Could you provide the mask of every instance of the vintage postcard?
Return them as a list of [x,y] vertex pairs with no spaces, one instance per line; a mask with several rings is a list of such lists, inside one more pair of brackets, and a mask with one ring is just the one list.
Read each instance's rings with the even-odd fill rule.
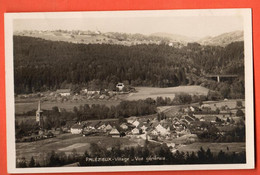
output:
[[202,10],[175,10],[129,11],[78,12],[40,13],[5,13],[6,82],[8,173],[84,172],[139,171],[180,170],[237,169],[254,169],[254,106],[251,9],[206,9]]

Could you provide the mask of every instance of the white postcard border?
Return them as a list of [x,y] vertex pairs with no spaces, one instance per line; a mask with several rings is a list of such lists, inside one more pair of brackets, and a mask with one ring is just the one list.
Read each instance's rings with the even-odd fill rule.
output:
[[[5,51],[6,95],[7,135],[7,155],[8,173],[39,173],[72,172],[110,172],[143,171],[156,171],[179,170],[210,170],[233,169],[252,169],[255,167],[254,142],[254,101],[253,78],[253,67],[252,44],[252,26],[251,9],[203,9],[199,10],[158,10],[136,11],[120,11],[76,12],[54,12],[32,13],[5,13]],[[246,164],[208,164],[186,165],[157,165],[135,166],[109,166],[87,167],[62,167],[54,168],[50,167],[46,168],[16,168],[15,134],[14,101],[14,91],[13,58],[13,19],[34,19],[55,18],[59,19],[70,18],[93,17],[117,17],[118,15],[128,17],[146,17],[165,16],[169,17],[180,16],[200,16],[204,15],[213,16],[230,16],[239,15],[243,17],[244,21],[245,65],[245,106],[246,106],[245,110],[246,116],[251,116],[246,119]]]

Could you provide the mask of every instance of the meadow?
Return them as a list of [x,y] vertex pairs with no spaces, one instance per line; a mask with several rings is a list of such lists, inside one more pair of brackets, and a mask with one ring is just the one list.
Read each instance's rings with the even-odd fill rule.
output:
[[50,156],[51,151],[59,152],[63,152],[66,154],[78,154],[82,155],[86,151],[90,152],[90,147],[91,143],[94,143],[101,147],[105,149],[110,149],[113,147],[120,145],[121,148],[128,147],[135,147],[139,145],[141,146],[144,144],[144,140],[140,139],[122,138],[115,138],[108,136],[88,136],[84,137],[81,135],[73,135],[69,133],[67,134],[56,135],[58,136],[53,138],[32,142],[28,142],[16,143],[16,156],[18,159],[24,157],[28,162],[33,155],[34,159],[40,163],[47,163],[44,161],[48,160],[48,156]]
[[224,143],[219,143],[201,142],[196,142],[191,144],[185,145],[179,145],[176,149],[180,151],[181,152],[192,152],[192,151],[196,152],[202,147],[205,151],[209,148],[213,154],[217,154],[221,150],[227,153],[231,153],[230,154],[234,152],[237,153],[245,151],[245,144],[244,142],[240,142]]
[[[172,99],[174,98],[176,94],[183,93],[187,93],[193,95],[207,95],[208,91],[208,89],[200,86],[180,86],[176,87],[165,88],[147,87],[135,87],[137,91],[138,92],[126,94],[120,94],[116,95],[116,98],[110,99],[86,99],[80,100],[58,101],[43,101],[41,104],[41,108],[44,109],[48,110],[55,106],[66,109],[68,111],[72,111],[74,106],[78,106],[86,104],[97,104],[109,106],[109,107],[113,105],[115,106],[119,104],[121,101],[126,100],[130,100],[128,101],[150,98],[156,99],[158,97],[164,97],[162,98],[168,97]],[[39,97],[38,99],[31,99],[30,98],[21,100],[16,99],[15,104],[15,113],[17,114],[21,114],[32,110],[37,109]]]

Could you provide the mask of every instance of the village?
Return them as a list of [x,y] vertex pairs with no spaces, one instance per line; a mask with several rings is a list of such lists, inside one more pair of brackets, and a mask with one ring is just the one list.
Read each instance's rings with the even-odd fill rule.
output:
[[[243,101],[239,100],[238,101],[225,99],[222,101],[218,101],[202,102],[194,104],[178,106],[178,110],[176,112],[176,106],[171,106],[157,107],[157,113],[155,114],[144,116],[133,116],[126,118],[98,120],[72,121],[66,121],[65,125],[59,128],[52,128],[51,130],[41,129],[36,133],[16,139],[17,142],[31,142],[56,137],[65,134],[78,135],[84,137],[100,136],[118,138],[140,139],[161,144],[166,143],[174,153],[182,144],[189,144],[203,140],[211,142],[224,141],[224,142],[237,141],[241,141],[241,138],[232,137],[230,141],[231,135],[238,128],[243,129],[245,120]],[[40,129],[43,124],[44,120],[43,112],[41,108],[41,102],[39,101],[36,113],[36,122],[40,125]],[[70,97],[71,93],[58,90],[57,92],[62,96]],[[123,83],[118,83],[118,93],[122,92],[124,85]],[[94,94],[99,92],[86,91],[86,93]]]
[[[217,128],[217,135],[221,136],[225,136],[227,133],[232,132],[237,125],[244,121],[243,114],[237,113],[237,110],[231,110],[226,106],[220,110],[215,106],[216,110],[211,109],[210,106],[205,104],[200,106],[200,108],[193,106],[188,106],[182,109],[173,116],[167,117],[167,112],[166,114],[162,112],[155,115],[140,117],[132,116],[123,121],[119,122],[118,120],[112,121],[100,121],[98,120],[90,122],[86,121],[79,122],[71,126],[70,129],[66,128],[71,134],[80,134],[85,137],[89,135],[106,135],[112,137],[120,137],[141,138],[145,140],[151,141],[155,141],[169,144],[170,146],[175,145],[173,141],[179,138],[185,138],[185,144],[194,142],[199,140],[197,134],[211,130],[213,128]],[[239,111],[244,111],[240,109]]]

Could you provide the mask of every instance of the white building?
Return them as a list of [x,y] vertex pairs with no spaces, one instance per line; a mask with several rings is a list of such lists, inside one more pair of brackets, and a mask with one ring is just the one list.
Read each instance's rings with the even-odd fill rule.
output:
[[131,131],[133,135],[135,135],[140,134],[140,130],[137,128],[135,128]]
[[103,130],[106,128],[106,124],[102,123],[104,124],[101,124],[98,128],[98,129]]
[[70,96],[71,95],[70,90],[71,89],[59,89],[56,91],[59,95],[64,96]]
[[116,86],[116,88],[120,91],[122,91],[124,87],[125,87],[123,83],[118,83]]
[[131,124],[138,118],[134,116],[131,117],[127,118],[127,122]]
[[110,135],[113,137],[120,137],[120,135],[119,131],[115,128],[114,128],[109,132],[109,136]]
[[125,130],[128,129],[128,126],[124,123],[120,125],[121,128]]
[[156,136],[158,135],[158,131],[154,130],[153,129],[150,133],[153,135],[157,135]]
[[141,123],[137,120],[135,120],[132,124],[136,127]]
[[71,133],[74,134],[81,134],[83,130],[83,126],[80,124],[76,124],[72,126],[71,129]]
[[165,135],[169,134],[169,131],[160,124],[155,127],[155,128],[161,135]]
[[113,129],[113,128],[110,124],[106,124],[108,125],[104,128],[105,131],[109,131]]

